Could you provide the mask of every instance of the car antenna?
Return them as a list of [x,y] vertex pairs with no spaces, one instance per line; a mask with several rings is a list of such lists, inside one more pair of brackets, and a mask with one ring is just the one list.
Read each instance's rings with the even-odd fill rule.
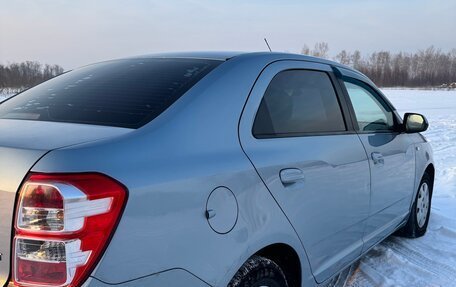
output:
[[266,38],[264,38],[264,40],[270,52],[272,52],[271,48]]

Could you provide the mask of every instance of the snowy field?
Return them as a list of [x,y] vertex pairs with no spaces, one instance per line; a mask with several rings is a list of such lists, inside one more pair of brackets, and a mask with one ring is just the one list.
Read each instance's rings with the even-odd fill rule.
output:
[[[456,286],[456,91],[441,91],[385,89],[384,92],[396,107],[402,116],[404,112],[416,112],[424,114],[430,122],[430,129],[423,134],[430,140],[433,147],[436,166],[436,175],[432,211],[427,234],[423,238],[413,240],[395,237],[391,237],[368,253],[363,259],[350,270],[350,275],[333,284],[335,286],[356,287],[393,286],[434,287],[438,286],[445,287]],[[0,101],[7,96],[0,94]]]
[[1,102],[8,97],[7,96],[6,94],[5,94],[0,93],[0,102]]
[[399,111],[401,115],[406,112],[416,112],[424,114],[430,122],[430,128],[424,134],[432,144],[436,166],[436,176],[431,215],[427,234],[419,239],[406,239],[392,236],[367,254],[358,265],[353,267],[353,275],[347,279],[345,286],[350,287],[381,286],[404,286],[423,287],[438,286],[447,287],[456,286],[456,91],[397,90],[385,89],[384,92]]
[[4,93],[0,92],[0,102],[1,102],[10,96],[14,95],[12,94]]

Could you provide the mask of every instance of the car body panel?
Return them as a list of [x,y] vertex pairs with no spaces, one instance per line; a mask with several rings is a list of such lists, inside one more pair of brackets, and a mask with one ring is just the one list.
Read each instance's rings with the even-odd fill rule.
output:
[[[209,285],[200,279],[185,270],[181,269],[174,269],[139,278],[138,279],[117,284],[114,286],[123,287],[145,286],[150,287],[180,287],[184,286],[201,287],[209,287]],[[105,287],[112,286],[112,284],[109,284],[92,277],[81,287]]]
[[432,148],[430,144],[425,137],[420,134],[415,134],[416,136],[415,152],[416,156],[416,162],[415,169],[416,167],[415,178],[415,184],[414,193],[411,199],[409,204],[411,209],[415,198],[418,191],[419,186],[422,179],[423,175],[428,167],[432,166],[432,169],[435,169],[434,163],[433,152]]
[[[124,184],[129,190],[128,202],[116,232],[93,276],[101,281],[113,284],[135,279],[172,268],[184,268],[212,285],[221,286],[228,284],[234,274],[253,253],[270,244],[281,243],[291,246],[301,256],[303,273],[308,277],[306,282],[313,280],[302,245],[294,230],[263,184],[240,147],[238,136],[238,122],[248,94],[259,73],[269,62],[244,59],[236,57],[218,67],[190,90],[166,111],[152,122],[125,137],[119,137],[55,150],[46,155],[32,170],[43,172],[78,172],[90,170],[107,174]],[[211,229],[205,217],[205,209],[208,196],[217,186],[225,186],[233,192],[239,205],[239,216],[235,227],[226,235],[218,234]]]
[[[421,135],[417,134],[407,134],[403,132],[360,132],[358,135],[362,142],[367,154],[369,161],[371,177],[371,195],[369,217],[366,223],[366,227],[364,239],[365,244],[364,251],[368,250],[374,245],[396,230],[401,223],[406,219],[411,207],[407,204],[415,191],[415,174],[413,171],[416,165],[415,160],[415,143],[419,143]],[[363,75],[344,68],[338,68],[339,73],[344,77],[355,79],[362,82],[370,87],[373,92],[391,107],[397,125],[402,125],[402,120],[393,106],[389,101],[367,77]],[[381,155],[383,162],[377,162],[374,158],[377,155]]]
[[[368,218],[369,196],[369,167],[364,149],[357,135],[352,133],[333,135],[311,135],[307,136],[263,139],[256,139],[252,134],[253,122],[261,100],[272,78],[281,71],[292,69],[306,69],[332,72],[331,67],[326,65],[294,61],[282,61],[270,65],[263,71],[251,93],[240,123],[240,140],[243,148],[274,197],[282,208],[299,235],[307,252],[313,273],[318,282],[324,281],[335,272],[359,256],[363,247],[364,221]],[[304,178],[301,182],[285,185],[280,181],[280,171],[289,168],[303,170]]]
[[101,139],[119,136],[135,131],[131,129],[91,125],[56,122],[43,122],[27,120],[0,119],[0,134],[7,135],[0,137],[0,146],[18,148],[23,149],[47,151],[63,147]]
[[94,141],[98,139],[119,136],[132,131],[128,129],[66,123],[38,122],[35,121],[0,119],[0,134],[5,135],[0,138],[0,234],[0,252],[1,256],[0,265],[0,285],[3,285],[9,276],[10,262],[11,234],[16,195],[21,183],[29,171],[36,162],[49,151],[58,148],[80,143]]
[[7,147],[0,147],[0,222],[0,252],[1,256],[0,265],[0,287],[9,279],[10,269],[11,240],[12,236],[12,227],[14,212],[16,194],[22,182],[30,169],[37,160],[45,154],[45,151],[35,150],[30,150]]
[[[266,140],[254,151],[255,139],[247,137],[253,120],[240,115],[254,113],[248,97],[257,94],[267,83],[258,78],[289,62],[326,71],[343,70],[368,82],[365,76],[342,65],[312,57],[281,53],[260,52],[256,53],[179,53],[148,55],[143,57],[187,57],[226,60],[195,85],[157,118],[137,130],[57,123],[14,121],[19,136],[0,140],[0,145],[19,146],[23,149],[0,148],[0,179],[14,175],[8,181],[0,181],[0,199],[6,198],[10,205],[5,211],[10,221],[2,221],[0,233],[10,240],[12,210],[17,189],[30,168],[35,172],[99,172],[116,179],[127,187],[129,195],[123,215],[109,245],[85,286],[105,286],[115,284],[130,286],[182,286],[184,282],[193,286],[226,286],[237,271],[249,257],[265,247],[279,243],[294,249],[300,260],[303,286],[316,286],[315,277],[320,282],[362,255],[363,248],[362,237],[369,210],[365,205],[370,183],[368,158],[355,132],[336,135],[281,139],[276,144]],[[239,209],[237,221],[231,232],[222,235],[213,231],[206,219],[206,206],[209,195],[216,187],[227,187],[234,193]],[[300,168],[306,169],[311,177],[300,186],[278,190],[277,171],[287,161],[299,164]],[[433,162],[429,144],[415,134],[411,143],[422,148],[416,155],[416,182],[426,167]],[[296,209],[304,196],[300,187],[312,187],[311,193],[318,197],[302,202],[305,209],[292,212],[283,208],[287,204]],[[295,149],[302,144],[310,147],[313,151],[301,151],[299,163],[287,149]],[[307,226],[296,221],[299,216],[312,219],[317,218],[334,229],[319,228],[320,221],[311,220]],[[356,197],[348,200],[330,185],[338,181],[342,187],[351,187],[342,194]],[[343,213],[338,220],[341,228],[331,221],[337,213],[326,211],[334,208]],[[335,202],[324,202],[322,193],[330,193]],[[317,262],[313,273],[309,263],[308,255]],[[0,280],[6,280],[8,267],[1,270]],[[8,251],[11,244],[0,241],[0,253],[5,245]],[[11,126],[2,126],[0,121],[0,128],[7,133]],[[22,161],[17,167],[10,165],[13,160]],[[337,206],[335,200],[350,204]],[[296,195],[294,206],[292,200],[289,194]],[[313,235],[309,231],[322,232]]]
[[[369,249],[372,245],[378,242],[384,238],[386,234],[391,234],[406,217],[409,211],[409,207],[408,203],[414,191],[415,183],[415,155],[414,138],[407,134],[389,133],[378,133],[374,134],[359,134],[368,154],[371,173],[371,200],[369,218],[366,225],[365,236],[365,250]],[[383,155],[384,163],[375,163],[372,157],[372,153],[379,153]]]

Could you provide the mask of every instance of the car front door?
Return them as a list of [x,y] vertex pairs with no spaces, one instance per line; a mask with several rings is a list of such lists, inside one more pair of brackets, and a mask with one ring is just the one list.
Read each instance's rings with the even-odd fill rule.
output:
[[338,95],[341,91],[329,65],[299,61],[281,61],[269,65],[261,74],[251,92],[241,119],[239,132],[242,147],[271,193],[295,229],[305,248],[313,272],[317,282],[322,282],[360,255],[363,245],[364,223],[368,216],[370,189],[370,178],[368,161],[364,148],[351,123],[344,115],[348,113],[346,104]]
[[366,224],[365,249],[369,248],[393,232],[409,213],[410,204],[414,189],[415,171],[415,160],[414,139],[409,135],[401,132],[400,121],[392,107],[384,97],[368,84],[360,80],[344,76],[343,81],[351,105],[354,125],[365,148],[369,161],[371,172],[371,202],[369,219]]

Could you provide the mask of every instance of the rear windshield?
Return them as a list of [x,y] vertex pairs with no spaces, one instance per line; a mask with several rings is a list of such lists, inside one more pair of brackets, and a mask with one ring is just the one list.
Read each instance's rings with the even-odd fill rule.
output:
[[43,121],[80,123],[134,128],[138,128],[151,121],[164,111],[207,74],[222,62],[221,61],[198,59],[161,59],[150,58],[146,59],[132,59],[111,61],[87,66],[64,74],[26,91],[0,104],[0,119],[18,119]]

